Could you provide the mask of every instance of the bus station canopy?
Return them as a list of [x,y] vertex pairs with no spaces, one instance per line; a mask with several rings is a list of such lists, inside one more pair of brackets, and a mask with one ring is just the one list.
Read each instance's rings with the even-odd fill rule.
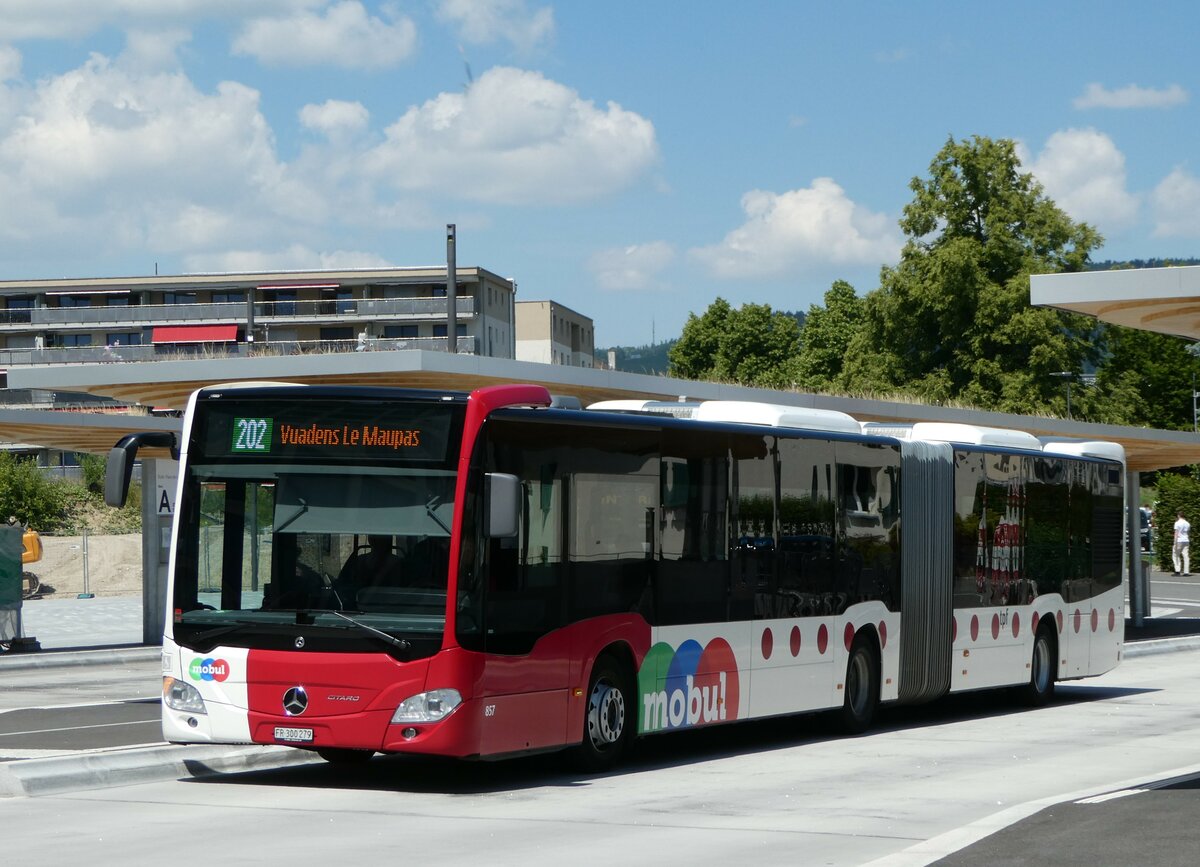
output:
[[1033,276],[1031,280],[1031,303],[1094,317],[1107,323],[1181,337],[1190,341],[1200,341],[1200,266],[1173,267],[1084,272]]
[[[306,384],[366,385],[463,391],[494,384],[520,382],[544,385],[552,394],[577,397],[584,406],[601,400],[618,399],[755,401],[845,412],[859,420],[895,423],[948,422],[1022,430],[1038,435],[1119,442],[1125,448],[1129,470],[1146,471],[1200,462],[1200,438],[1193,433],[1106,425],[1038,416],[1025,416],[912,403],[778,391],[607,370],[583,368],[417,350],[396,350],[279,356],[260,356],[68,365],[31,365],[9,369],[9,387],[97,394],[144,407],[183,409],[192,390],[222,382],[273,381]],[[0,439],[81,451],[104,453],[125,432],[179,428],[179,419],[139,415],[121,416],[25,410],[0,411]]]

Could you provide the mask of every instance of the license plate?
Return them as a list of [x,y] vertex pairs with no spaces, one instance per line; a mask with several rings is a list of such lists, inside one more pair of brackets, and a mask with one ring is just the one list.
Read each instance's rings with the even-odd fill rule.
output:
[[305,743],[313,741],[314,731],[310,728],[275,727],[274,736],[277,741],[300,742]]

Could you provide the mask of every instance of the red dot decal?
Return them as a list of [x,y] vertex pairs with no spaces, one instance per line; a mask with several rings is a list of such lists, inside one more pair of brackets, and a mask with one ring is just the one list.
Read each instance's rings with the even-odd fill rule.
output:
[[1015,638],[1019,636],[1020,628],[1020,620],[1019,613],[1014,612],[1011,625],[1013,637]]
[[1063,632],[1064,626],[1063,615],[1062,611],[1056,612],[1057,629],[1060,634]]
[[770,659],[773,649],[773,635],[769,628],[763,630],[761,641],[762,654],[764,659]]
[[1082,615],[1080,610],[1076,609],[1073,616],[1073,628],[1076,633],[1080,631],[1082,620]]
[[1099,620],[1099,613],[1097,609],[1093,609],[1091,616],[1091,629],[1093,633],[1098,630]]
[[828,630],[826,625],[824,623],[819,627],[817,640],[819,653],[823,656],[826,651],[828,644]]
[[1036,612],[1032,615],[1031,628],[1031,632],[1036,634],[1038,625],[1040,620],[1040,615]]
[[1115,621],[1116,619],[1115,610],[1110,608],[1108,620],[1108,627],[1111,632],[1115,630]]
[[793,626],[790,635],[790,647],[792,657],[798,657],[801,647],[802,639],[801,632],[798,626]]
[[885,621],[880,621],[878,625],[878,630],[881,644],[881,648],[886,648],[887,640],[887,630]]
[[993,640],[998,639],[1000,628],[1000,619],[998,613],[993,614],[991,629]]
[[977,615],[972,615],[970,627],[971,640],[974,642],[978,639],[979,629],[979,620]]
[[853,643],[855,632],[854,626],[847,622],[844,632],[844,643],[847,651],[849,651]]

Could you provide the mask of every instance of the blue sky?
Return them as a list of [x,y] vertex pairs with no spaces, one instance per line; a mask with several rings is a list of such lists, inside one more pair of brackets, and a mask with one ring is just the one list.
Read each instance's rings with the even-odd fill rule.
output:
[[806,310],[840,277],[864,293],[877,286],[880,266],[895,263],[902,241],[897,222],[910,189],[948,137],[990,136],[1017,139],[1024,164],[1073,218],[1093,223],[1107,239],[1098,259],[1200,256],[1200,172],[1196,102],[1200,7],[1190,3],[866,3],[442,0],[0,0],[0,278],[114,276],[230,270],[437,264],[444,261],[444,226],[458,225],[458,261],[516,279],[520,299],[555,299],[595,319],[597,346],[638,344],[677,335],[689,312],[701,312],[716,298]]

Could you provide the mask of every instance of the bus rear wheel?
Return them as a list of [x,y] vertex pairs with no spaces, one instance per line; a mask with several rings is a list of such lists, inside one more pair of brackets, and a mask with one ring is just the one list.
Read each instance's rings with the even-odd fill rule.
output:
[[859,634],[852,644],[848,661],[844,690],[844,701],[841,717],[843,728],[850,733],[857,734],[867,731],[872,722],[879,702],[879,662],[872,643],[865,634]]
[[316,751],[321,758],[331,763],[341,765],[357,765],[364,764],[374,756],[374,751],[362,749],[334,748],[321,748]]
[[633,734],[635,721],[630,678],[625,666],[609,655],[601,655],[595,662],[589,684],[582,743],[575,750],[576,763],[583,771],[596,772],[610,769],[621,759]]
[[1048,703],[1053,696],[1057,674],[1057,652],[1051,630],[1044,627],[1037,632],[1032,651],[1030,669],[1030,680],[1023,689],[1023,701],[1030,706],[1042,706]]

